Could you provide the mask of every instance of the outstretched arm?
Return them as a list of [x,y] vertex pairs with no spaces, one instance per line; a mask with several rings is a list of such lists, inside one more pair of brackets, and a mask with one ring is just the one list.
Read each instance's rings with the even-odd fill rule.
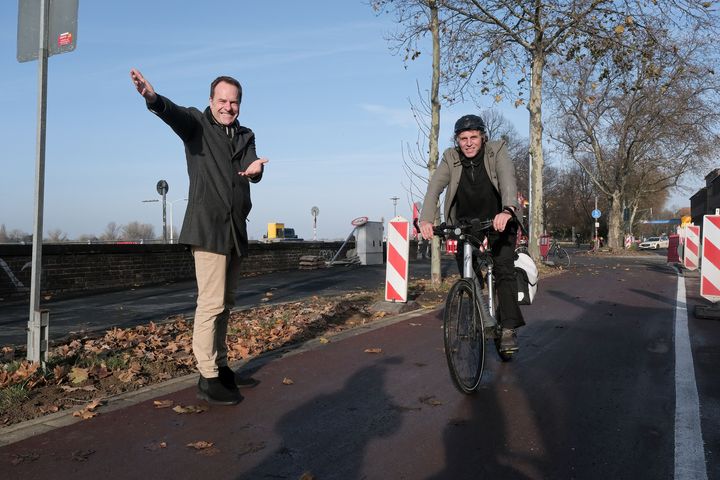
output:
[[139,70],[133,68],[130,72],[131,79],[137,90],[145,99],[148,104],[154,103],[157,99],[157,95],[154,90],[152,86],[143,76]]

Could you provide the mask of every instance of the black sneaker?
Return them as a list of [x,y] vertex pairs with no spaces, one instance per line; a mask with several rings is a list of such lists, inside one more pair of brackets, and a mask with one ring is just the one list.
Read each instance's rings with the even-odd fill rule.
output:
[[503,328],[501,333],[500,344],[499,350],[504,353],[508,353],[517,351],[519,349],[517,341],[517,335],[515,329]]
[[237,387],[229,388],[221,382],[220,377],[212,378],[206,378],[201,376],[198,382],[198,390],[197,397],[206,401],[211,404],[222,405],[234,405],[239,403],[243,397],[241,396]]
[[242,388],[251,388],[256,386],[261,382],[251,377],[241,377],[237,374],[228,366],[221,366],[218,370],[220,381],[225,385],[229,387],[232,385]]

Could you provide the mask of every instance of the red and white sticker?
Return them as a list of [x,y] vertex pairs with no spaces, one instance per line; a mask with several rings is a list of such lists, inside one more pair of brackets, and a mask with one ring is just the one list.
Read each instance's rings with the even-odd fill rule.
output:
[[64,46],[69,45],[73,42],[73,37],[71,32],[66,32],[59,35],[57,41],[57,45],[60,46]]

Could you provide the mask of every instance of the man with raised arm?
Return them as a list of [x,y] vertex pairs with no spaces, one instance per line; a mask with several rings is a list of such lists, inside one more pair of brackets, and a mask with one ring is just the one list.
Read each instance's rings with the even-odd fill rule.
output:
[[238,279],[241,259],[248,253],[246,221],[251,208],[250,183],[260,182],[267,159],[257,157],[254,133],[237,121],[242,94],[241,84],[232,77],[220,76],[211,83],[209,105],[204,111],[191,107],[183,107],[156,93],[149,81],[136,69],[131,69],[130,77],[138,92],[145,100],[148,109],[171,127],[184,143],[189,177],[188,203],[178,243],[189,245],[194,258],[198,293],[194,324],[192,348],[200,375],[198,386],[198,397],[215,404],[234,405],[242,400],[237,386],[254,386],[257,382],[252,379],[242,379],[228,366],[226,336],[230,310],[234,305],[234,294]]

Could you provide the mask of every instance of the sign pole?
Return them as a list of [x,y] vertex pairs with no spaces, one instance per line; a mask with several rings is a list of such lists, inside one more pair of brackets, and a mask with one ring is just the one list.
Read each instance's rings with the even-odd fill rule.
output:
[[32,270],[30,306],[28,330],[27,359],[33,362],[46,361],[47,349],[46,347],[41,359],[42,347],[47,344],[47,335],[43,340],[42,333],[47,334],[47,316],[44,327],[40,312],[41,270],[43,231],[44,188],[47,96],[48,48],[49,0],[41,0],[40,31],[40,41],[38,53],[39,67],[38,81],[39,95],[36,154],[35,209],[34,227],[32,249]]

